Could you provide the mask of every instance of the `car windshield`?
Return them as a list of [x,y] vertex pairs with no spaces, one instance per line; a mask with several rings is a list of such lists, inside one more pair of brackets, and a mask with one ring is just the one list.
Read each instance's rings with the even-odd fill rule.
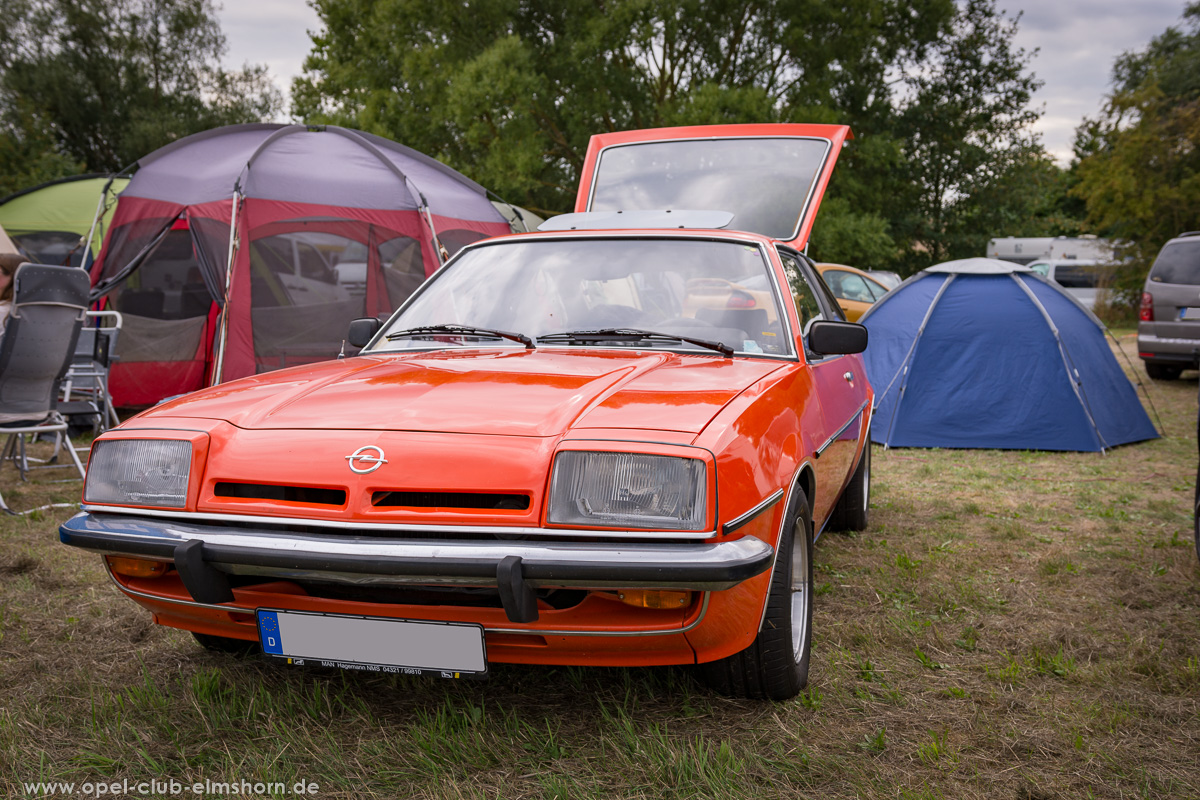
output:
[[815,182],[829,154],[829,142],[823,139],[789,137],[683,140],[616,146],[604,151],[598,164],[590,206],[591,211],[618,211],[672,209],[721,210],[734,213],[731,229],[756,232],[785,241],[795,236]]
[[[502,338],[488,331],[515,333],[536,339],[559,334],[630,329],[711,342],[742,353],[788,355],[793,351],[781,325],[780,306],[763,249],[753,245],[699,239],[638,237],[547,239],[492,243],[469,250],[433,277],[389,325],[372,350],[387,351],[477,345],[486,340],[489,346],[523,347],[519,341]],[[714,349],[676,339],[619,337],[553,337],[553,346],[627,346],[710,352]],[[413,330],[441,326],[464,326],[480,330],[466,332],[460,329]]]

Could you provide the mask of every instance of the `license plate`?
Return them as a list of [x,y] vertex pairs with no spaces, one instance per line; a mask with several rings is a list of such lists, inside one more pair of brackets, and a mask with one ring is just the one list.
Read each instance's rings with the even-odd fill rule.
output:
[[287,659],[289,663],[336,667],[346,669],[419,675],[429,674],[452,678],[486,676],[487,668],[483,629],[477,625],[263,609],[258,609],[257,620],[263,652],[267,655]]
[[1178,320],[1200,320],[1200,308],[1188,307],[1180,308]]

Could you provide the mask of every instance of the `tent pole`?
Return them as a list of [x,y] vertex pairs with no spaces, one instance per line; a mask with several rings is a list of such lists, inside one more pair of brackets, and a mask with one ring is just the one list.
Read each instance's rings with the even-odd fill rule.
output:
[[95,214],[86,238],[80,264],[82,268],[87,269],[87,260],[93,238],[106,204],[105,202],[108,191],[114,179],[110,177],[102,189],[98,202]]
[[430,229],[435,252],[439,262],[439,266],[444,266],[448,258],[448,253],[440,241],[433,223],[432,217],[427,203],[422,196],[422,207],[425,213],[427,223]]
[[241,195],[239,190],[235,189],[233,196],[230,227],[230,234],[223,301],[222,308],[217,357],[213,377],[213,386],[221,383],[223,379],[223,364],[226,345],[228,326],[228,311],[234,262],[239,243],[236,226]]
[[428,202],[417,186],[409,179],[405,176],[406,183],[410,184],[420,202],[419,214],[423,210],[425,220],[430,230],[432,239],[432,245],[439,263],[439,267],[444,265],[448,259],[449,255],[440,241],[435,228]]
[[513,214],[520,222],[523,228],[526,233],[530,232],[528,225],[522,212],[519,208],[500,197],[490,190],[485,189],[487,195],[493,198],[497,201],[508,207]]
[[1008,276],[1019,286],[1034,304],[1039,311],[1054,337],[1062,358],[1069,382],[1080,404],[1086,415],[1100,446],[1101,453],[1105,454],[1106,446],[1104,438],[1093,416],[1085,396],[1080,389],[1080,382],[1075,379],[1076,372],[1073,366],[1068,352],[1061,338],[1059,330],[1043,305],[1030,288],[1013,273]]
[[904,395],[908,380],[908,367],[914,356],[915,351],[936,306],[949,286],[954,280],[957,275],[952,274],[947,277],[930,303],[916,335],[899,369],[882,393],[877,396],[878,400],[882,399],[887,393],[900,375],[904,375],[888,425],[884,441],[886,447],[890,441],[892,431],[899,407]]

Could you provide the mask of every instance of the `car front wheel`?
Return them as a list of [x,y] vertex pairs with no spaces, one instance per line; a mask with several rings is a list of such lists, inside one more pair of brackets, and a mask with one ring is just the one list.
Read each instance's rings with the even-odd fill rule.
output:
[[1194,516],[1194,526],[1195,546],[1198,559],[1200,559],[1200,474],[1199,472],[1197,478],[1196,501]]
[[747,649],[722,659],[699,666],[700,677],[710,687],[724,695],[758,699],[783,700],[793,697],[805,687],[808,676],[811,646],[812,608],[812,550],[811,519],[807,499],[802,491],[796,490],[781,534],[771,581],[765,617],[755,640]]

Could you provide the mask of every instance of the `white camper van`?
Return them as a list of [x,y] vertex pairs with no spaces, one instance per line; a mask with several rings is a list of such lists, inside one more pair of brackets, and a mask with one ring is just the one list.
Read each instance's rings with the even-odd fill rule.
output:
[[986,256],[1025,265],[1038,260],[1088,260],[1102,262],[1112,261],[1115,257],[1113,242],[1093,236],[1067,237],[1002,237],[989,240],[986,251]]

